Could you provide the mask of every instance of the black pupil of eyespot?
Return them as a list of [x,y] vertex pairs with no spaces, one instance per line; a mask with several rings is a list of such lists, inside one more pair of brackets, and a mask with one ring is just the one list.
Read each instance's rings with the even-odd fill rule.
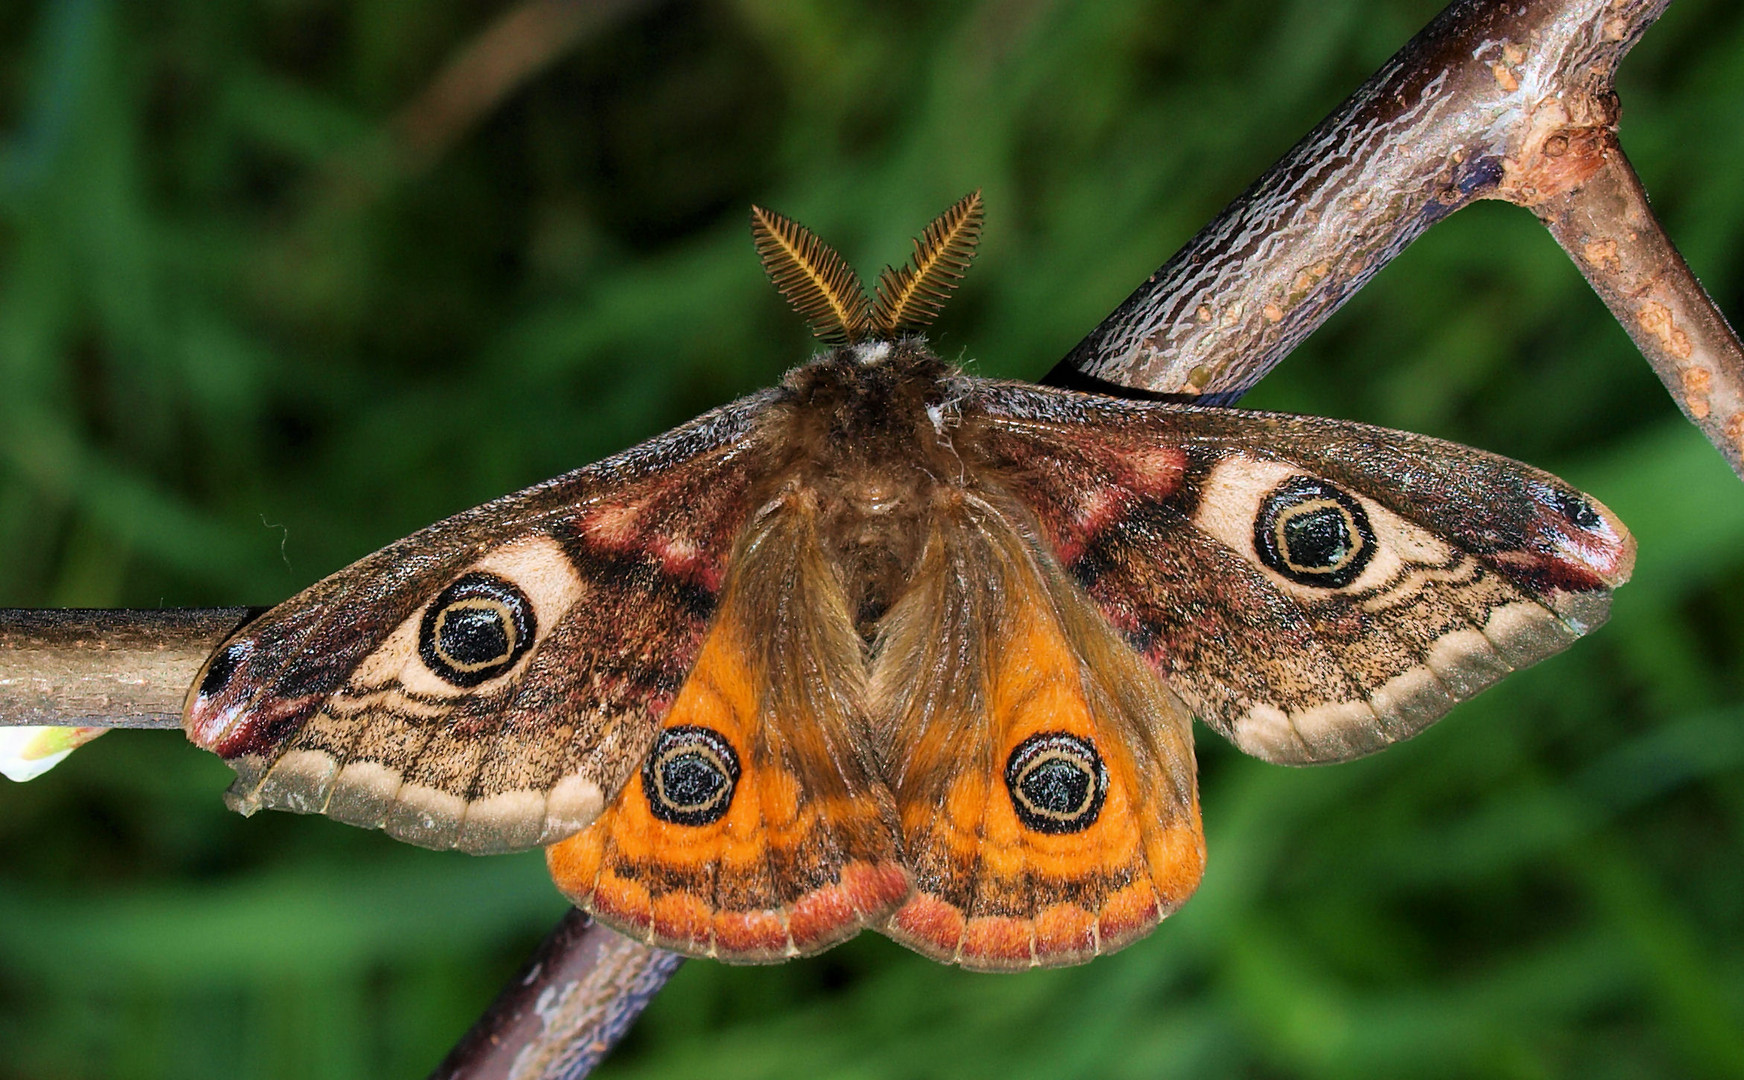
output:
[[1074,813],[1084,806],[1090,793],[1092,777],[1084,765],[1064,758],[1055,757],[1043,761],[1028,771],[1020,782],[1023,794],[1036,809],[1063,815]]
[[1004,777],[1015,814],[1023,827],[1044,834],[1071,834],[1090,828],[1099,816],[1107,792],[1108,773],[1091,741],[1066,732],[1043,732],[1028,737],[1016,746],[1008,759]]
[[697,808],[705,806],[720,794],[728,782],[717,765],[698,752],[690,751],[666,759],[661,765],[661,788],[668,802],[680,808]]
[[1319,590],[1342,589],[1357,583],[1377,551],[1376,537],[1367,512],[1356,497],[1324,479],[1298,475],[1284,480],[1260,502],[1254,525],[1255,554],[1263,565],[1290,581]]
[[662,731],[643,767],[642,782],[651,813],[661,821],[684,826],[704,826],[720,821],[729,812],[741,767],[731,743],[717,731],[699,726],[681,725]]
[[507,624],[500,609],[494,606],[457,605],[445,613],[439,638],[439,646],[443,654],[454,662],[465,664],[483,664],[498,661],[513,651],[512,630]]
[[1353,541],[1345,516],[1338,507],[1325,506],[1293,515],[1282,523],[1282,542],[1291,562],[1303,568],[1317,567],[1332,568],[1340,566],[1350,555]]
[[513,582],[489,573],[477,572],[464,575],[444,590],[427,608],[420,629],[419,656],[434,673],[454,686],[474,687],[510,671],[532,647],[537,637],[537,623],[531,602]]

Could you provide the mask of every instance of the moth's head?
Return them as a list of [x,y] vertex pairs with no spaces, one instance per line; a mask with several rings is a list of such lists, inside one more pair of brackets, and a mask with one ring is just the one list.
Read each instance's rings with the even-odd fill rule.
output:
[[816,337],[866,365],[884,363],[895,342],[930,325],[963,277],[974,255],[984,218],[982,198],[978,189],[958,201],[934,220],[914,241],[914,259],[898,268],[886,267],[879,276],[875,296],[868,296],[858,276],[839,254],[805,227],[784,216],[753,205],[751,219],[754,242],[765,269],[778,290],[807,321]]

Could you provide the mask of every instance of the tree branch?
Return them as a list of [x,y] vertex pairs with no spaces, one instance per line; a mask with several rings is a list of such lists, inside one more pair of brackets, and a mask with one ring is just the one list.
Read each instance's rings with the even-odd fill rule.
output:
[[236,608],[134,610],[66,609],[40,610],[0,609],[0,726],[20,725],[179,728],[183,700],[200,666],[222,640],[264,608]]
[[648,947],[593,923],[582,911],[571,909],[473,1027],[431,1075],[431,1080],[576,1080],[587,1075],[609,1051],[684,959],[680,955]]
[[1503,199],[1533,209],[1570,254],[1658,372],[1682,410],[1702,428],[1736,473],[1744,474],[1744,348],[1654,219],[1640,186],[1615,142],[1617,65],[1670,0],[1543,0],[1516,5],[1498,0],[1456,0],[1084,338],[1047,378],[1056,384],[1119,391],[1122,386],[1225,404],[1252,386],[1425,229],[1479,197]]
[[[1744,476],[1744,345],[1691,271],[1651,211],[1643,186],[1609,130],[1589,140],[1585,152],[1597,160],[1596,171],[1579,186],[1528,202],[1640,349],[1685,415],[1702,430],[1740,476]],[[1568,157],[1578,145],[1571,141]]]

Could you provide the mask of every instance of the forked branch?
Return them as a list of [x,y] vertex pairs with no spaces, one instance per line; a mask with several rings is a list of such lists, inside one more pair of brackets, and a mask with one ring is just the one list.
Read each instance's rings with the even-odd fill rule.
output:
[[1061,385],[1124,387],[1227,403],[1247,390],[1429,226],[1476,199],[1502,199],[1530,208],[1545,222],[1651,362],[1681,409],[1700,426],[1737,473],[1744,473],[1744,349],[1654,218],[1614,135],[1619,110],[1614,85],[1618,64],[1670,0],[1456,0],[1083,339],[1048,378]]

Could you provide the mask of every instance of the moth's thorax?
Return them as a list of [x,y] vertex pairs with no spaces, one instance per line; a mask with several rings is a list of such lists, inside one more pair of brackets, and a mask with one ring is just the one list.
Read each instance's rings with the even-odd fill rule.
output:
[[[927,410],[945,404],[947,381],[958,373],[928,349],[923,339],[916,337],[893,341],[878,341],[839,347],[790,372],[782,383],[786,395],[780,410],[799,426],[794,435],[824,439],[832,445],[817,448],[836,454],[858,456],[875,453],[893,438],[902,439],[919,423],[934,427]],[[904,441],[901,448],[910,452],[921,448]]]
[[884,610],[920,555],[928,507],[964,468],[953,442],[960,424],[950,386],[959,373],[929,351],[920,338],[842,346],[787,375],[785,400],[772,412],[773,442],[782,460],[775,472],[778,486],[804,490],[815,503],[820,534],[837,561],[863,630]]

